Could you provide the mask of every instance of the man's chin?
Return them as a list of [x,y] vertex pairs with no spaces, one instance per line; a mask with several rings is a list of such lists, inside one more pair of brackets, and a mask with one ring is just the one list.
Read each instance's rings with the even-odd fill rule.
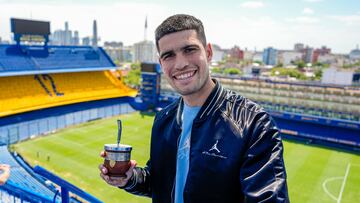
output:
[[187,96],[192,94],[196,92],[196,90],[192,89],[179,89],[177,88],[174,90],[182,96]]

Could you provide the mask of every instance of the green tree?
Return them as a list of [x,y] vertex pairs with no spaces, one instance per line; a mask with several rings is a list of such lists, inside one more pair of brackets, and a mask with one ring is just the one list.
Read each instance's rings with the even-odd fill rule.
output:
[[258,60],[254,60],[256,61],[253,61],[253,63],[258,63],[256,64],[262,65],[264,63]]
[[276,67],[271,70],[271,75],[274,76],[287,76],[299,79],[300,80],[307,80],[307,77],[302,72],[297,69],[291,69],[279,67]]
[[275,66],[278,67],[283,67],[283,63],[279,63]]
[[224,74],[235,75],[240,75],[241,73],[241,71],[239,69],[235,68],[228,68],[224,70]]
[[221,74],[223,73],[223,70],[219,67],[213,67],[211,70],[212,73],[216,73]]
[[321,68],[320,68],[316,70],[314,74],[315,74],[315,80],[321,80],[323,72]]
[[140,86],[140,81],[141,73],[140,64],[138,63],[133,63],[135,64],[131,64],[131,68],[127,75],[127,76],[124,77],[124,82],[129,86],[135,88],[139,88]]
[[299,61],[297,63],[296,62],[297,68],[301,69],[305,67],[306,65],[304,61]]

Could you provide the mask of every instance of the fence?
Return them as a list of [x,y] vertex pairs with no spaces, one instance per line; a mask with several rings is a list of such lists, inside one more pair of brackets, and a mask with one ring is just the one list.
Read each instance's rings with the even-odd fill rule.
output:
[[59,129],[65,128],[65,127],[78,124],[87,122],[93,120],[110,117],[117,115],[129,113],[135,111],[128,103],[118,103],[116,104],[111,104],[107,106],[99,107],[94,107],[87,109],[75,110],[72,112],[68,112],[63,114],[57,115],[25,121],[21,121],[17,123],[0,126],[0,145],[11,144],[34,137],[38,135],[50,133]]

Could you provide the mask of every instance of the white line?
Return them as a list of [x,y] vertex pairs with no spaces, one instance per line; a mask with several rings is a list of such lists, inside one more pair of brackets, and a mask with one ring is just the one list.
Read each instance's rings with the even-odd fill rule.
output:
[[345,187],[346,181],[350,168],[350,163],[348,163],[345,175],[343,181],[339,195],[337,203],[340,203],[341,201],[342,195]]
[[339,200],[332,194],[330,192],[327,188],[327,183],[330,182],[334,181],[335,180],[339,180],[344,178],[342,177],[332,177],[334,178],[329,178],[324,181],[322,185],[323,189],[327,195],[335,201]]

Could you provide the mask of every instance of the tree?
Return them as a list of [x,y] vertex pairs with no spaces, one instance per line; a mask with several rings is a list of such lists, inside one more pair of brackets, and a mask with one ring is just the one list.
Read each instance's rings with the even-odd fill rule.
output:
[[307,77],[300,71],[296,69],[291,69],[279,67],[275,68],[274,67],[271,71],[271,75],[274,76],[287,76],[299,79],[300,80],[307,80]]
[[212,73],[216,73],[221,74],[223,73],[223,70],[221,68],[217,67],[213,67],[211,70]]
[[317,69],[314,74],[315,74],[315,80],[321,80],[323,71],[321,70],[323,69]]
[[262,65],[263,63],[263,62],[258,60],[254,60],[253,63],[258,63],[256,64]]
[[235,68],[228,68],[224,70],[224,74],[235,75],[240,75],[241,73],[241,71],[239,69]]
[[304,61],[299,61],[297,63],[296,62],[297,68],[301,69],[305,67],[306,65]]
[[138,63],[134,63],[136,64],[131,64],[131,69],[128,73],[127,76],[124,77],[124,82],[131,87],[135,88],[139,88],[140,86],[140,79],[141,73],[140,64]]
[[278,67],[283,67],[283,63],[279,63],[275,66]]

